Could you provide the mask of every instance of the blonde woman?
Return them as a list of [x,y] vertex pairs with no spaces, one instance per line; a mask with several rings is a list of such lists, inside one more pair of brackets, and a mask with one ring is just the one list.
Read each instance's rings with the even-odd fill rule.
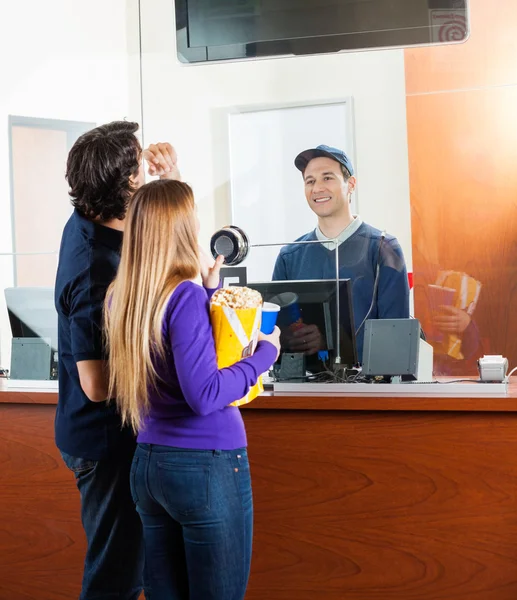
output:
[[[131,470],[131,492],[143,525],[151,600],[243,600],[247,584],[251,557],[253,508],[245,429],[239,409],[228,405],[245,394],[261,373],[267,370],[277,358],[279,350],[279,330],[268,336],[261,335],[255,354],[226,369],[218,370],[209,315],[209,298],[219,284],[220,259],[211,267],[198,255],[198,225],[192,191],[185,183],[164,180],[147,184],[136,192],[127,213],[120,266],[107,298],[107,321],[111,397],[115,397],[124,423],[130,424],[138,434],[138,444]],[[204,288],[192,281],[201,273]]]

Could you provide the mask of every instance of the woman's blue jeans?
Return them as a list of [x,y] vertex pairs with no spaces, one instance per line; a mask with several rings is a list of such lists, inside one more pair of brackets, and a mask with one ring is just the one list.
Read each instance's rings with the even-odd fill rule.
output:
[[146,590],[147,600],[240,600],[244,598],[249,575],[252,547],[253,509],[250,473],[246,448],[230,451],[191,450],[148,444],[138,444],[131,470],[131,492],[143,525],[148,583]]

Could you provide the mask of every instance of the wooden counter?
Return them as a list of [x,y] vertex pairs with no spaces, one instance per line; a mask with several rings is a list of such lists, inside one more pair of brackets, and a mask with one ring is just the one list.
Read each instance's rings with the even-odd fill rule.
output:
[[[255,539],[252,572],[247,600],[513,600],[517,597],[517,386],[512,385],[507,398],[454,398],[446,385],[442,397],[302,396],[265,394],[243,410],[248,436],[255,497]],[[0,382],[0,600],[66,600],[78,597],[85,538],[80,525],[78,496],[72,476],[64,466],[52,440],[56,392],[6,391]]]

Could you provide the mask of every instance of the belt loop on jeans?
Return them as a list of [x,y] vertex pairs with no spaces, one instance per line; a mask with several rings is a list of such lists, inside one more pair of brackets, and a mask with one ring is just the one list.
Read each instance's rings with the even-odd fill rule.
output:
[[145,452],[147,455],[149,457],[152,451],[152,445],[147,443],[139,443],[138,446],[140,450],[141,451]]
[[220,450],[214,450],[213,453],[214,457],[220,457],[222,453],[222,451]]

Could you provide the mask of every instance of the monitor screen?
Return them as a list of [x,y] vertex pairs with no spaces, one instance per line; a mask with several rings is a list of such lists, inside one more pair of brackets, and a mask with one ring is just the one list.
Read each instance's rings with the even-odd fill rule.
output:
[[285,55],[301,55],[373,48],[400,47],[425,44],[462,42],[468,38],[468,0],[175,0],[178,56],[183,63]]
[[[327,350],[329,354],[329,360],[333,362],[337,354],[336,345],[337,306],[336,299],[336,280],[308,280],[306,281],[278,281],[259,283],[248,283],[247,286],[260,292],[265,302],[271,302],[281,306],[278,320],[278,324],[282,332],[282,352],[293,352],[289,345],[289,334],[294,332],[299,325],[315,325],[320,333],[322,345],[321,350]],[[351,290],[351,283],[349,279],[344,279],[340,281],[339,294],[340,298],[339,307],[340,355],[341,363],[351,366],[357,364],[357,353],[355,337]],[[314,368],[320,359],[316,353],[308,357],[308,364]]]
[[49,287],[16,287],[5,289],[5,295],[12,336],[16,338],[37,338],[50,339],[52,349],[57,351],[58,333],[58,318],[54,303],[54,289]]

